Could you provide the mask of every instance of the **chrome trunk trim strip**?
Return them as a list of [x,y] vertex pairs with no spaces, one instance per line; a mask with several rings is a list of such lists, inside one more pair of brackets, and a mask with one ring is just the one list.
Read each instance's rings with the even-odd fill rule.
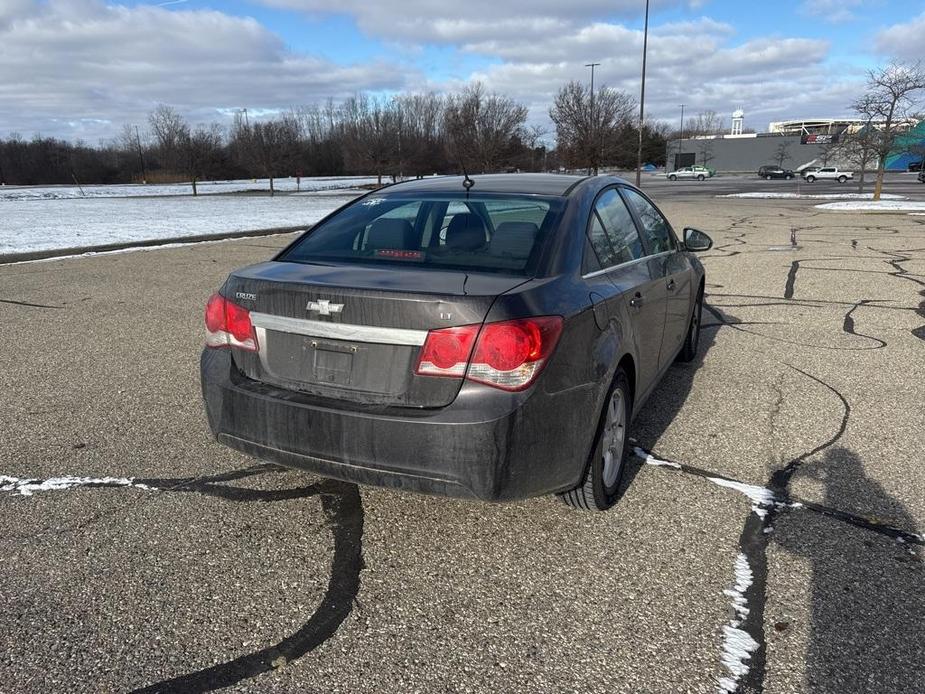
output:
[[429,331],[338,323],[295,318],[252,312],[250,315],[252,323],[256,328],[298,334],[307,336],[356,342],[396,345],[423,346]]

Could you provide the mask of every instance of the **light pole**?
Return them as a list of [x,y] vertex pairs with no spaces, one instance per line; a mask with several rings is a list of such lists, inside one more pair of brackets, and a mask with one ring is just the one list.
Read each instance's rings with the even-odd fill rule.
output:
[[649,0],[646,0],[644,31],[644,38],[642,64],[640,103],[640,110],[638,130],[638,143],[637,156],[636,179],[636,186],[640,188],[641,180],[644,111],[645,87],[647,48],[647,36],[649,9]]
[[680,126],[679,144],[678,155],[678,159],[675,163],[675,169],[677,169],[680,162],[683,149],[683,141],[684,127],[683,118],[684,108],[684,104],[680,104],[681,113]]
[[593,167],[595,176],[598,172],[597,164],[594,161],[594,156],[596,139],[595,135],[596,125],[594,118],[594,68],[600,65],[600,63],[592,63],[584,65],[591,68],[590,99],[591,140],[592,144],[591,150],[592,154],[591,161],[592,167],[589,167],[589,171]]

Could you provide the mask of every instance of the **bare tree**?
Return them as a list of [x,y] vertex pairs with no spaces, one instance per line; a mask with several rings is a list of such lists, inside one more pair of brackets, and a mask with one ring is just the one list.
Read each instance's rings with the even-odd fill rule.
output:
[[791,143],[783,139],[777,147],[776,146],[774,157],[777,162],[779,167],[783,168],[784,163],[790,156],[790,149]]
[[446,160],[442,129],[442,123],[445,103],[442,97],[433,93],[404,95],[396,98],[396,103],[401,115],[401,129],[399,135],[399,168],[416,176],[444,169]]
[[179,171],[183,156],[181,150],[183,143],[189,136],[189,126],[178,112],[171,107],[160,103],[148,117],[150,128],[155,140],[158,158],[163,168],[174,171]]
[[617,133],[623,125],[631,121],[636,105],[634,99],[626,93],[604,86],[597,91],[593,99],[593,108],[590,88],[578,81],[571,81],[558,91],[549,115],[556,127],[558,153],[567,165],[597,171],[608,156],[608,150],[613,156],[618,140]]
[[345,145],[354,165],[376,173],[379,185],[381,185],[383,173],[391,172],[395,175],[399,166],[399,154],[401,126],[401,111],[394,100],[385,101],[362,96],[358,96],[347,100],[343,107]]
[[197,182],[207,177],[219,161],[223,145],[223,132],[220,124],[214,123],[208,126],[201,125],[192,130],[187,129],[180,148],[182,159],[183,170],[188,176],[192,185],[193,195],[198,195]]
[[859,172],[857,179],[858,192],[863,192],[865,184],[866,173],[873,165],[878,163],[881,134],[873,122],[878,116],[876,107],[872,104],[873,100],[868,94],[854,102],[853,108],[864,120],[863,125],[854,133],[844,133],[833,143],[825,147],[825,159],[836,158],[843,161]]
[[708,166],[710,161],[714,158],[714,146],[715,140],[711,137],[704,137],[697,140],[697,145],[701,160],[701,164],[704,166]]
[[903,122],[911,116],[916,93],[925,89],[925,73],[921,62],[907,63],[893,61],[885,67],[867,72],[867,93],[853,104],[853,109],[865,118],[876,119],[883,122],[874,143],[878,159],[873,200],[879,200],[882,192],[883,180],[887,157],[894,147],[898,133],[897,124]]
[[271,197],[275,194],[275,179],[290,167],[299,145],[299,125],[296,117],[290,114],[275,119],[250,123],[236,115],[232,133],[232,145],[238,157],[251,171],[255,171],[269,179]]
[[476,81],[461,93],[448,98],[444,112],[444,129],[451,158],[457,159],[460,165],[474,164],[482,172],[497,171],[510,152],[513,139],[521,132],[527,117],[527,108],[507,97],[486,92],[484,85]]
[[696,117],[688,119],[685,126],[685,134],[691,137],[695,137],[701,135],[713,135],[722,134],[725,130],[725,120],[714,111],[709,110],[699,113]]

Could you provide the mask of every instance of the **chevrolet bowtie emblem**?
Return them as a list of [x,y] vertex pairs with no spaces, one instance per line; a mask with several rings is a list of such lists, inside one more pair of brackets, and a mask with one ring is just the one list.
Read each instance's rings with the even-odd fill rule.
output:
[[323,299],[316,301],[312,301],[308,303],[306,309],[309,311],[318,312],[320,315],[325,316],[341,312],[343,308],[344,304],[332,304],[329,300]]

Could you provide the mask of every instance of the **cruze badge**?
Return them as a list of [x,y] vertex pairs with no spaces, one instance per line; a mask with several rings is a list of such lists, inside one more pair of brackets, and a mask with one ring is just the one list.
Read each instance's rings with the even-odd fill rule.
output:
[[332,304],[328,299],[323,299],[321,300],[309,302],[306,307],[308,311],[318,312],[319,314],[324,316],[342,312],[344,304]]

